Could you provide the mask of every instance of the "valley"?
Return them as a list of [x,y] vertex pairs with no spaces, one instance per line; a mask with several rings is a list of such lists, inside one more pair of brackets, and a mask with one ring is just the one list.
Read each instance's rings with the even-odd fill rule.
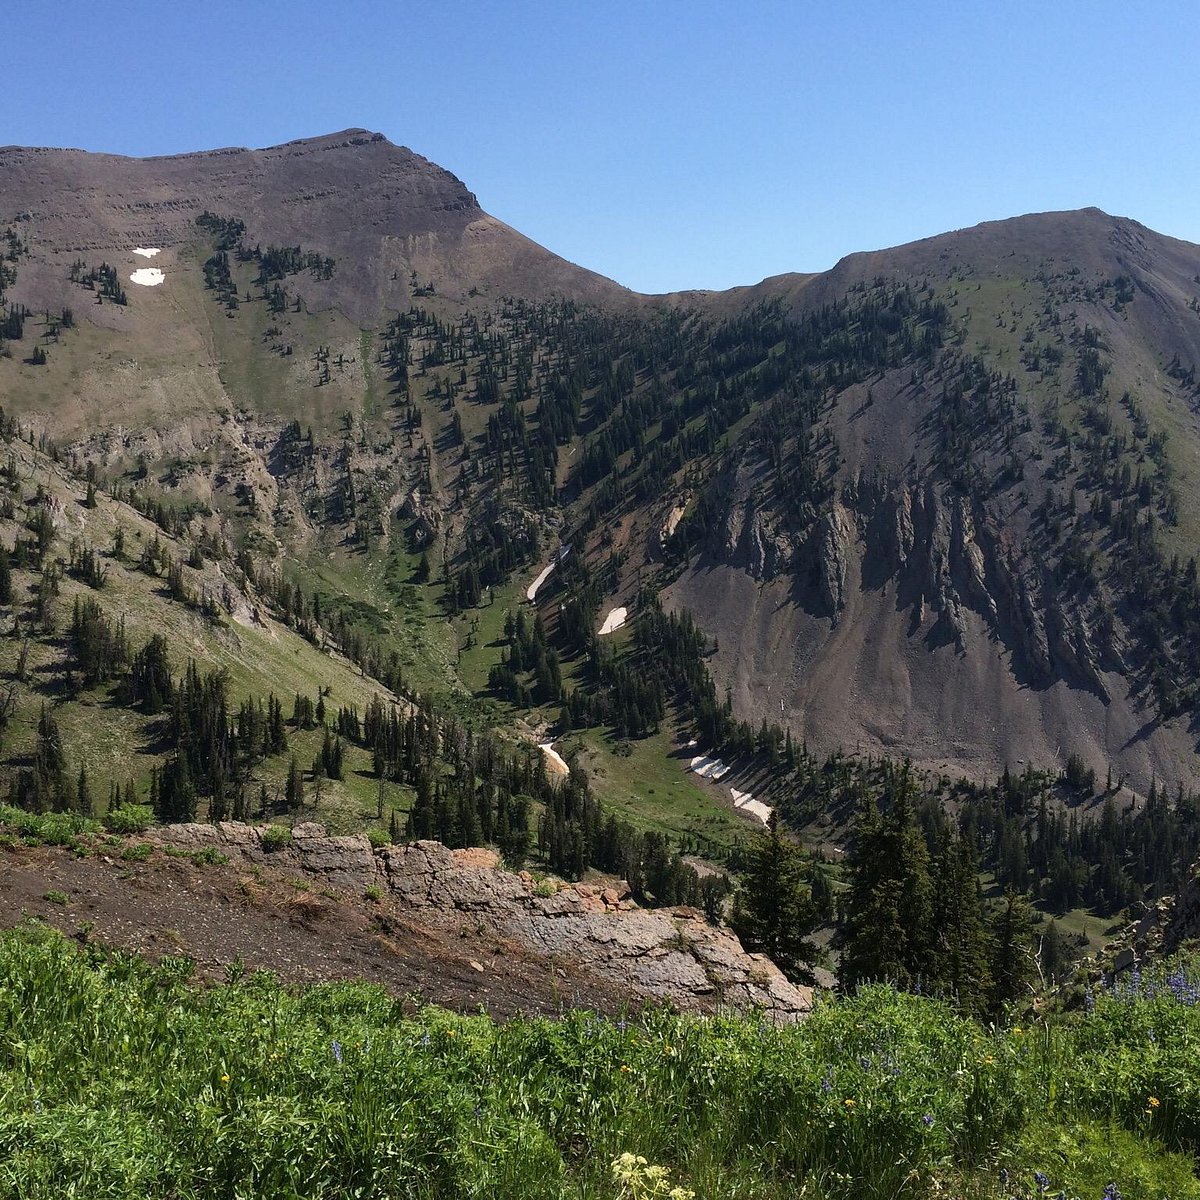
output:
[[[1200,849],[1200,249],[1095,209],[1014,217],[721,293],[640,294],[555,256],[488,214],[457,177],[377,133],[354,129],[276,146],[141,159],[19,147],[0,148],[0,909],[13,972],[65,971],[84,994],[130,953],[129,988],[192,964],[178,994],[220,1006],[248,969],[275,971],[253,1003],[284,1004],[274,990],[358,977],[383,985],[414,1036],[492,1037],[424,1004],[487,1010],[533,1038],[561,1036],[523,1017],[589,1006],[620,1023],[649,997],[691,1012],[760,1008],[757,1025],[671,1024],[671,1044],[741,1043],[794,1047],[841,1022],[928,1028],[938,1071],[943,1026],[978,1044],[981,1095],[1028,1084],[1012,1021],[1073,1019],[1110,978],[1096,1034],[1126,1044],[1113,971],[1188,882]],[[1068,1110],[1011,1110],[1012,1145],[971,1143],[979,1163],[1027,1162],[1039,1128],[1080,1139],[1065,1157],[1085,1179],[1104,1123],[1140,1129],[1136,1089],[1167,1089],[1142,1060],[1112,1109],[1077,1089]],[[952,1108],[957,1127],[937,1153],[964,1154],[973,1127],[956,1086],[918,1102],[896,1097],[888,1116],[918,1137]],[[1145,1169],[1166,1180],[1196,1145],[1183,1092],[1171,1099],[1171,1145]],[[1040,1044],[1057,1080],[1084,1027]],[[790,1170],[837,1155],[817,1141],[788,1148]],[[349,990],[335,1004],[372,1015],[384,994]],[[693,1179],[723,1176],[661,1139]],[[854,1142],[847,1098],[827,1126]],[[735,1170],[766,1171],[753,1152]]]

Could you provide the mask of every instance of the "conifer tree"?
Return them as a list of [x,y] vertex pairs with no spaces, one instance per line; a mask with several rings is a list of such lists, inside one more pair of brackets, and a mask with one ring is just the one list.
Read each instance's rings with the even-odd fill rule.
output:
[[891,809],[881,816],[873,798],[868,797],[860,811],[850,863],[851,885],[843,934],[844,949],[839,972],[843,987],[853,987],[865,981],[887,980],[903,988],[913,987],[922,979],[929,979],[934,968],[931,940],[933,890],[929,872],[929,857],[924,837],[915,820],[910,800],[911,781],[906,763],[890,789],[895,796]]
[[810,889],[805,878],[805,866],[800,848],[784,837],[780,830],[777,814],[772,811],[765,834],[759,836],[749,851],[745,873],[736,893],[729,923],[748,950],[767,954],[791,980],[804,980],[812,977],[809,968],[816,958],[816,948],[808,938],[817,922]]
[[1029,906],[1022,895],[1009,891],[1006,895],[1004,906],[995,920],[994,929],[995,948],[992,966],[993,983],[991,1000],[993,1009],[998,1012],[1011,1003],[1027,998],[1036,970],[1032,947],[1032,921]]
[[964,837],[945,841],[939,853],[934,873],[938,881],[933,910],[934,947],[931,983],[956,998],[960,1007],[976,1011],[986,1002],[990,985],[989,968],[990,943],[978,894],[978,866],[970,843]]

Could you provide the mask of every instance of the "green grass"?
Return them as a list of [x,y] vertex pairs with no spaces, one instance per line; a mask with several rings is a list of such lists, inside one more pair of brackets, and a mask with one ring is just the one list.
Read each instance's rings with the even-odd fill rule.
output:
[[[985,1029],[936,1001],[871,987],[853,998],[824,1001],[803,1025],[781,1028],[752,1017],[695,1018],[650,1008],[619,1022],[576,1011],[559,1020],[517,1019],[505,1024],[407,1005],[368,985],[324,985],[296,991],[234,969],[226,985],[196,989],[189,960],[167,958],[155,967],[30,925],[0,939],[0,1197],[38,1200],[70,1194],[105,1200],[191,1200],[209,1196],[483,1198],[638,1200],[676,1186],[715,1200],[889,1200],[953,1195],[984,1200],[1032,1200],[1042,1171],[1050,1194],[1094,1200],[1112,1183],[1128,1198],[1192,1200],[1200,1195],[1193,1156],[1200,1147],[1200,1010],[1184,990],[1098,996],[1093,1012],[1025,1028]],[[652,1192],[653,1175],[626,1154],[663,1168],[664,1187]]]
[[665,728],[659,734],[619,744],[597,729],[571,734],[559,745],[566,758],[576,746],[582,749],[581,759],[594,791],[618,816],[640,829],[695,836],[718,852],[730,849],[738,840],[750,837],[760,826],[737,814],[731,803],[727,808],[686,769],[691,752],[677,754],[673,734]]

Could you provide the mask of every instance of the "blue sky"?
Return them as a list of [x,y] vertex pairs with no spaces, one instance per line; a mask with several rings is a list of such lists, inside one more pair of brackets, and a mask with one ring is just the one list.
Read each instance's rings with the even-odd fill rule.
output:
[[3,143],[72,146],[141,156],[234,145],[265,145],[357,125],[381,131],[461,176],[487,210],[558,253],[643,291],[732,286],[783,271],[825,269],[842,255],[1028,211],[1095,205],[1200,243],[1200,4],[1169,2],[890,2],[678,3],[673,0],[512,3],[208,0],[203,3],[62,0],[54,5],[21,4],[5,15]]

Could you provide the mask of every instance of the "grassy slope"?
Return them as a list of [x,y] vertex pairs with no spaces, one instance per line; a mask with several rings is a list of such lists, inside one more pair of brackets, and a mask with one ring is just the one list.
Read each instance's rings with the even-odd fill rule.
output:
[[[935,1001],[877,988],[822,1004],[805,1024],[781,1029],[750,1018],[693,1019],[652,1010],[620,1023],[577,1012],[558,1022],[518,1019],[502,1025],[427,1007],[413,1014],[375,988],[333,984],[293,993],[262,977],[201,990],[189,987],[186,961],[167,958],[157,967],[83,951],[58,935],[32,927],[0,937],[0,1026],[14,1032],[0,1064],[0,1195],[35,1200],[63,1195],[63,1185],[113,1200],[232,1195],[479,1197],[621,1200],[671,1196],[889,1200],[954,1195],[981,1200],[1026,1200],[1047,1190],[1089,1199],[1113,1183],[1125,1197],[1200,1198],[1194,1154],[1200,1147],[1197,1007],[1172,994],[1098,998],[1093,1014],[986,1030]],[[655,1190],[649,1164],[668,1182]]]

